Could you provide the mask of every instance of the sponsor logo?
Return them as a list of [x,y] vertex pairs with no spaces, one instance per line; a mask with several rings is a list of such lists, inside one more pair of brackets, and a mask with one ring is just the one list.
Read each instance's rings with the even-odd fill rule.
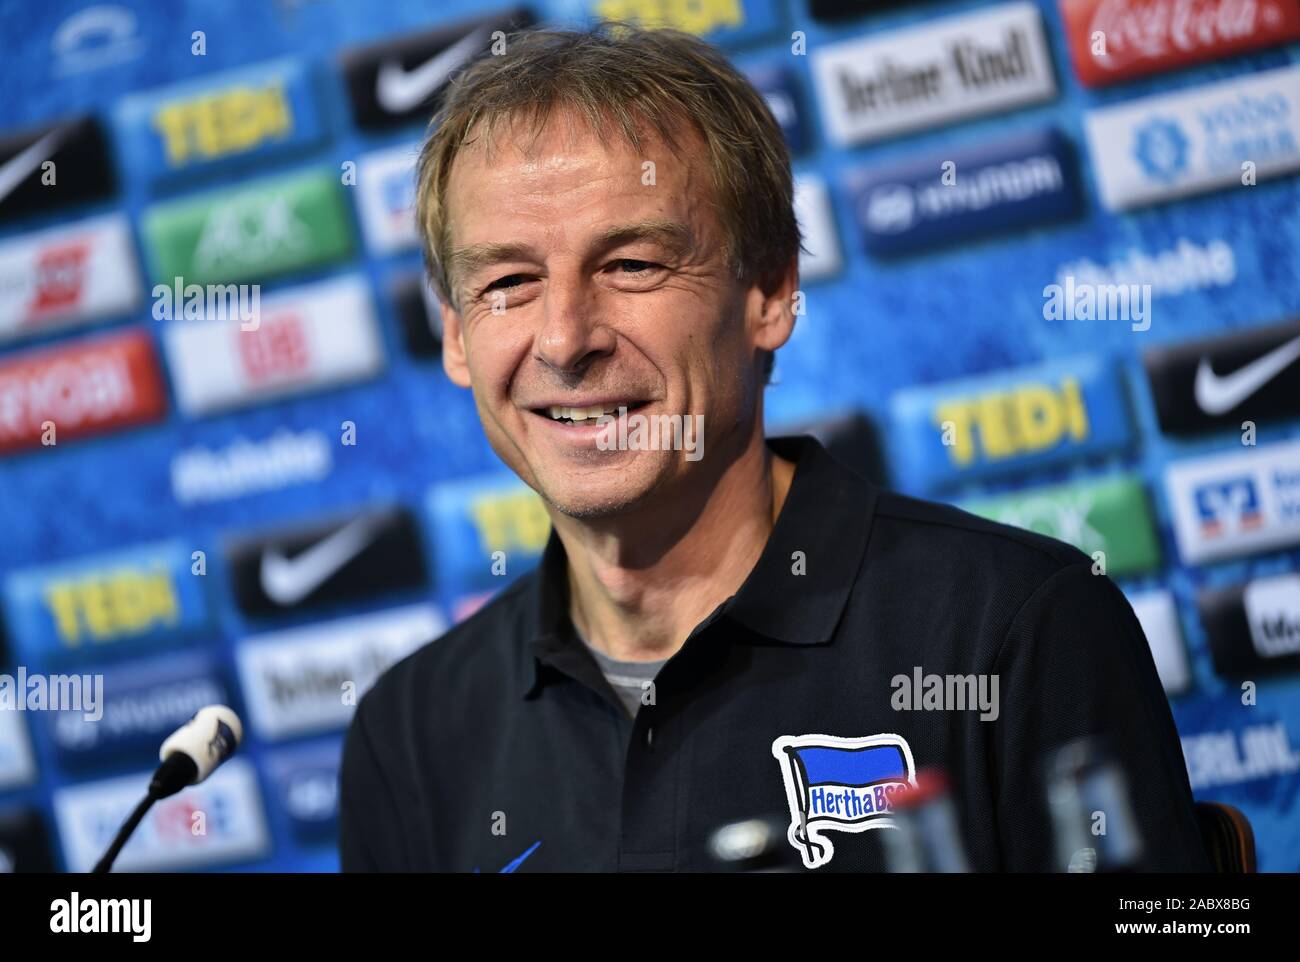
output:
[[478,27],[443,50],[409,70],[405,69],[397,59],[387,59],[381,62],[377,75],[375,97],[380,106],[390,114],[401,114],[412,110],[430,98],[434,92],[448,83],[453,73],[467,63],[490,40],[491,32],[484,27]]
[[[268,854],[271,845],[254,768],[247,759],[231,758],[207,780],[153,805],[115,861],[115,871],[157,871],[250,861]],[[61,788],[54,793],[53,805],[68,871],[87,872],[94,866],[121,826],[145,794],[152,773],[141,773]]]
[[1077,216],[1081,206],[1078,176],[1068,143],[1058,132],[1050,130],[1019,136],[992,144],[937,154],[888,167],[870,167],[849,175],[849,189],[866,250],[878,256],[899,254]]
[[790,72],[779,66],[765,66],[745,72],[747,78],[764,99],[781,129],[789,151],[793,154],[798,154],[808,147],[808,136],[800,105],[798,88]]
[[127,7],[111,4],[98,4],[80,10],[63,20],[53,32],[50,48],[54,76],[62,77],[102,69],[136,59],[144,52],[145,42],[138,32],[138,22],[135,13]]
[[984,517],[1070,543],[1099,562],[1104,562],[1104,572],[1112,576],[1140,572],[1158,567],[1160,555],[1153,519],[1145,490],[1137,478],[1121,476],[1036,489],[963,504],[964,509]]
[[167,323],[163,331],[163,339],[180,409],[189,415],[200,415],[369,378],[380,372],[386,361],[369,287],[359,275],[330,280],[265,299],[256,330],[247,330],[239,323],[215,318]]
[[1246,584],[1202,591],[1196,600],[1216,673],[1230,679],[1251,678],[1295,671],[1300,665],[1300,575],[1291,573],[1256,579]]
[[[1292,0],[1060,0],[1060,8],[1077,77],[1086,86],[1098,86],[1246,52],[1300,38],[1300,6]],[[1104,38],[1104,46],[1097,46],[1098,33]]]
[[1300,440],[1264,446],[1253,451],[1212,456],[1178,462],[1166,467],[1165,477],[1180,554],[1186,563],[1198,564],[1300,543]]
[[336,839],[339,804],[339,775],[340,749],[336,742],[331,744],[281,750],[267,757],[266,766],[272,787],[272,793],[280,808],[290,819],[294,833],[300,841],[311,842]]
[[30,743],[22,717],[18,712],[0,709],[0,792],[34,782],[37,776],[35,764]]
[[141,296],[129,225],[125,217],[114,214],[23,236],[0,244],[0,341],[68,326],[129,311],[139,303]]
[[1101,266],[1087,258],[1062,264],[1055,273],[1058,284],[1074,283],[1104,289],[1115,287],[1150,287],[1153,295],[1173,295],[1228,286],[1235,282],[1237,276],[1235,256],[1230,246],[1222,240],[1213,240],[1203,246],[1181,237],[1175,247],[1149,255],[1132,248],[1122,257]]
[[799,269],[801,281],[812,282],[838,274],[843,266],[841,249],[833,215],[830,195],[825,181],[816,175],[805,174],[795,176],[793,205],[805,249],[799,252]]
[[191,573],[191,548],[178,541],[168,541],[12,573],[5,579],[4,592],[15,643],[33,662],[43,655],[91,649],[133,641],[157,642],[199,629],[208,623],[208,607],[199,578]]
[[895,394],[890,403],[902,474],[917,483],[933,487],[1122,448],[1131,436],[1119,371],[1100,357],[1087,356],[1050,362],[1040,366],[935,385],[907,388]]
[[1263,521],[1257,490],[1252,477],[1244,476],[1223,481],[1200,485],[1192,489],[1201,533],[1205,538],[1216,538],[1229,533],[1257,529]]
[[928,22],[920,26],[823,45],[813,52],[811,67],[830,137],[839,145],[849,145],[1047,100],[1057,93],[1039,11],[1034,3],[1004,3],[989,9]]
[[367,245],[377,254],[389,254],[414,247],[420,242],[416,219],[416,188],[414,168],[420,145],[416,143],[375,152],[361,157],[357,171],[358,209]]
[[1300,415],[1300,321],[1232,333],[1212,338],[1183,343],[1147,352],[1143,359],[1162,431],[1172,434],[1187,434],[1218,427],[1239,426],[1244,417],[1258,421]]
[[440,636],[446,628],[445,620],[434,606],[423,604],[324,623],[320,623],[247,639],[236,650],[238,669],[252,723],[262,738],[279,739],[346,727],[358,701],[388,667],[416,649]]
[[380,129],[407,123],[426,122],[440,106],[441,95],[455,74],[479,55],[488,53],[496,30],[506,34],[533,24],[531,12],[521,8],[461,22],[413,37],[406,37],[347,52],[342,56],[342,65],[356,123],[364,129]]
[[155,279],[165,284],[178,276],[196,284],[249,281],[338,260],[352,253],[353,245],[349,216],[336,177],[323,169],[270,178],[200,197],[168,202],[151,208],[144,216],[143,232]]
[[1243,602],[1251,639],[1256,652],[1264,659],[1300,655],[1300,573],[1251,581],[1244,589]]
[[311,79],[306,67],[293,61],[279,61],[158,91],[127,97],[117,112],[118,131],[130,168],[148,178],[206,167],[229,158],[258,156],[306,146],[317,140],[323,131]]
[[1189,776],[1190,786],[1194,791],[1289,774],[1300,770],[1300,754],[1290,744],[1285,724],[1281,721],[1247,726],[1239,730],[1226,730],[1182,736],[1181,745]]
[[297,432],[282,428],[265,440],[255,441],[240,437],[220,448],[192,447],[179,452],[172,461],[170,474],[173,494],[178,503],[185,505],[214,502],[321,480],[327,477],[332,469],[332,445],[323,432],[312,430]]
[[105,697],[101,706],[102,718],[92,725],[75,712],[53,712],[46,717],[46,729],[63,766],[82,767],[131,756],[144,763],[157,753],[157,747],[172,731],[189,721],[198,710],[210,704],[228,704],[231,694],[210,655],[194,653],[148,660],[109,668],[103,673]]
[[426,566],[414,519],[403,509],[365,513],[342,521],[241,541],[231,546],[228,553],[237,605],[249,616],[272,616],[291,611],[362,599],[395,591],[420,589],[427,586]]
[[161,419],[164,413],[165,393],[152,342],[145,332],[134,331],[27,352],[0,361],[0,453],[44,444],[51,445],[69,439]]
[[[693,0],[689,3],[665,3],[660,0],[584,0],[594,19],[622,19],[637,22],[646,27],[673,28],[699,35],[725,31],[725,40],[733,41],[758,34],[774,26],[769,4],[761,4],[753,0]],[[747,25],[753,28],[742,31],[735,29]],[[720,43],[724,37],[720,36],[712,39]],[[768,20],[768,24],[760,26],[761,20]]]
[[[515,872],[537,849],[540,845],[542,841],[538,840],[518,856],[500,869],[498,874],[509,874]],[[477,874],[480,870],[476,867],[473,871]]]
[[1192,680],[1174,598],[1169,591],[1161,589],[1132,596],[1129,601],[1139,621],[1152,653],[1156,668],[1165,692],[1171,696],[1179,694],[1190,688]]
[[94,119],[88,117],[0,138],[0,220],[7,220],[103,199],[111,195],[115,188],[112,166],[103,134]]
[[857,833],[883,827],[893,827],[893,801],[896,794],[916,785],[913,756],[907,741],[896,734],[880,734],[866,737],[848,738],[824,735],[781,736],[773,741],[772,753],[780,765],[792,822],[786,835],[808,869],[820,868],[832,859],[835,851],[829,832]]
[[1211,415],[1221,414],[1239,405],[1300,358],[1300,336],[1226,376],[1216,375],[1210,364],[1204,360],[1198,365],[1194,391],[1196,401],[1202,410]]
[[442,483],[431,488],[426,500],[427,528],[433,535],[439,588],[452,598],[498,590],[511,579],[529,570],[541,555],[550,533],[550,519],[538,494],[516,478],[494,475]]
[[1292,66],[1166,95],[1150,97],[1087,112],[1085,126],[1103,205],[1114,212],[1248,182],[1247,174],[1260,180],[1300,168],[1300,66]]

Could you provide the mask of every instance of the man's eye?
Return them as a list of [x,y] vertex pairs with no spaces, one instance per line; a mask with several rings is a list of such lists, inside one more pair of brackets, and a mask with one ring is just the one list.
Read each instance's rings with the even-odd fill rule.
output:
[[633,259],[621,259],[615,262],[620,269],[620,272],[626,274],[642,274],[648,272],[659,266],[651,262]]
[[497,289],[516,286],[524,279],[524,275],[516,274],[512,274],[501,278],[493,282],[483,289],[483,293]]

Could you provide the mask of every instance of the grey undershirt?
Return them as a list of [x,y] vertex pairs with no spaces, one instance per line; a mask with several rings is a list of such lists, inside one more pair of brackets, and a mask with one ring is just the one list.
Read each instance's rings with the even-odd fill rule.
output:
[[644,662],[638,661],[627,661],[614,658],[592,646],[575,628],[575,633],[594,657],[603,675],[623,704],[629,716],[634,719],[642,703],[643,694],[647,690],[644,683],[651,682],[668,659]]

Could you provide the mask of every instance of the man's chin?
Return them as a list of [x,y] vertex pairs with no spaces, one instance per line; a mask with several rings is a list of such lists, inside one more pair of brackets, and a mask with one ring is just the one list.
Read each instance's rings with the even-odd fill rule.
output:
[[569,473],[558,472],[541,485],[541,493],[545,500],[561,513],[578,520],[594,520],[618,517],[636,510],[646,504],[665,479],[660,471],[653,470],[651,465],[624,464],[607,470]]
[[630,489],[625,483],[614,486],[607,492],[595,490],[575,490],[571,484],[564,484],[555,489],[543,489],[544,499],[559,512],[574,519],[588,521],[613,518],[630,513],[645,503],[650,492],[649,487]]

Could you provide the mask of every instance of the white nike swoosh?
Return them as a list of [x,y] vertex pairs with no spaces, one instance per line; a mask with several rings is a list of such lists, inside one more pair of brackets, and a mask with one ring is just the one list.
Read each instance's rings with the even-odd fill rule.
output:
[[289,560],[278,548],[269,548],[263,552],[260,568],[260,578],[263,591],[272,601],[285,606],[296,604],[313,592],[372,543],[381,522],[373,517],[360,517]]
[[403,113],[416,107],[441,85],[454,70],[477,51],[487,38],[487,27],[480,27],[449,47],[441,51],[424,63],[408,71],[395,61],[389,60],[381,64],[377,77],[376,96],[382,108],[392,113]]
[[13,157],[0,166],[0,203],[45,160],[56,150],[64,138],[65,130],[55,129]]
[[1221,415],[1231,410],[1255,393],[1300,357],[1300,335],[1228,375],[1220,376],[1214,373],[1208,358],[1203,357],[1197,369],[1194,387],[1195,400],[1207,415]]

